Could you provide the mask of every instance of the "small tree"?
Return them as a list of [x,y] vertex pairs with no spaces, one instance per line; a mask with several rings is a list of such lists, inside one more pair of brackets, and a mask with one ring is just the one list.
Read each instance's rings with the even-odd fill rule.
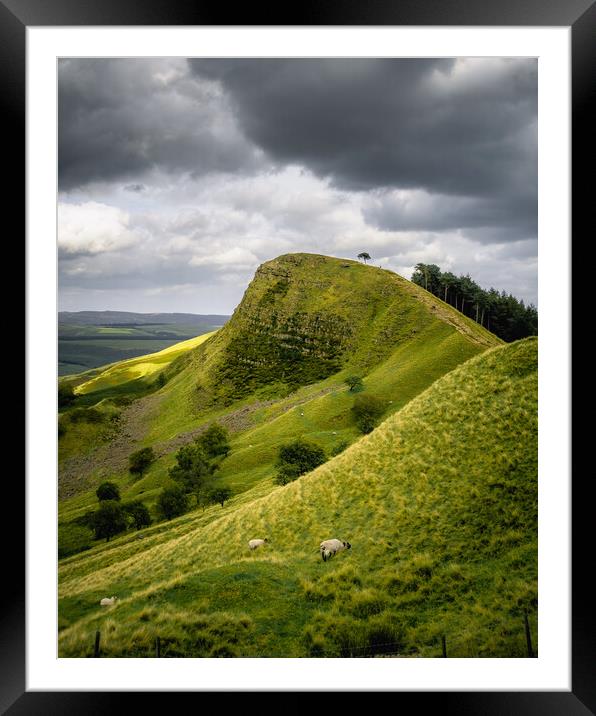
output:
[[70,406],[74,402],[76,398],[72,385],[68,383],[60,383],[58,387],[58,407],[61,408]]
[[157,502],[158,508],[165,518],[169,520],[186,512],[188,508],[188,498],[183,488],[179,486],[165,487],[160,494]]
[[142,476],[149,466],[155,459],[155,455],[152,447],[145,447],[133,453],[129,457],[129,472],[140,477]]
[[209,500],[213,503],[220,504],[223,509],[224,504],[233,494],[231,489],[224,487],[219,487],[214,489],[209,492]]
[[362,433],[366,434],[371,432],[377,424],[379,419],[386,408],[386,402],[382,399],[376,396],[365,393],[360,395],[356,396],[352,409],[357,425]]
[[291,443],[283,445],[279,448],[277,467],[278,471],[276,480],[279,484],[284,485],[294,480],[301,475],[314,469],[326,461],[325,451],[316,444],[300,439]]
[[208,485],[213,475],[214,467],[208,458],[202,446],[196,443],[193,445],[184,445],[176,454],[177,464],[168,470],[171,478],[180,484],[186,493],[195,493],[198,499],[201,493]]
[[367,252],[362,252],[358,254],[357,258],[363,260],[364,262],[365,263],[372,258],[371,257]]
[[100,507],[94,514],[92,520],[95,533],[95,539],[101,539],[105,538],[107,542],[111,537],[124,531],[127,529],[127,522],[125,513],[119,502],[112,500],[107,500],[102,502]]
[[351,392],[355,392],[359,389],[363,388],[363,382],[361,377],[355,375],[347,376],[343,383],[348,385]]
[[118,486],[112,482],[105,482],[100,484],[96,491],[96,495],[99,501],[117,501],[121,500]]
[[230,449],[228,429],[216,423],[213,423],[196,439],[196,443],[201,446],[209,458],[215,458],[221,456],[227,456]]
[[151,523],[151,519],[149,511],[145,504],[139,500],[135,500],[123,505],[124,510],[128,516],[132,526],[137,530],[150,525]]

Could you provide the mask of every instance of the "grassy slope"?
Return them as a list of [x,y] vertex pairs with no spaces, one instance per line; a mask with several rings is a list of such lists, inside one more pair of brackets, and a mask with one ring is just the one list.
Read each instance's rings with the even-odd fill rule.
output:
[[79,394],[87,394],[107,388],[113,388],[130,382],[149,377],[164,369],[174,360],[190,350],[198,346],[210,338],[216,332],[211,332],[177,343],[158,352],[116,363],[101,370],[92,378],[77,385],[75,392]]
[[[317,441],[329,454],[342,442],[353,442],[359,436],[350,412],[353,399],[342,380],[353,371],[365,377],[365,390],[383,396],[388,402],[387,416],[397,410],[441,376],[480,351],[501,343],[499,339],[412,283],[391,272],[350,261],[308,254],[291,254],[263,264],[230,321],[208,341],[171,364],[173,375],[144,416],[144,437],[130,449],[161,444],[214,419],[226,420],[235,412],[250,408],[250,415],[238,427],[233,420],[232,454],[221,465],[220,480],[238,493],[264,482],[272,489],[277,446],[300,436]],[[255,320],[270,333],[279,334],[282,322],[295,315],[310,317],[323,314],[331,318],[324,327],[328,333],[338,326],[351,330],[337,373],[292,392],[278,382],[256,385],[251,395],[241,395],[227,407],[201,399],[201,393],[211,395],[218,384],[218,370],[222,363],[235,361],[227,347],[240,337],[245,342],[242,354],[259,351],[267,357],[270,346],[254,344]],[[124,499],[142,498],[152,509],[160,489],[168,482],[168,469],[174,462],[174,449],[152,465],[142,480],[133,483],[124,465],[107,472],[99,465],[89,482],[93,486],[107,478],[119,484]],[[117,383],[129,377],[130,366],[148,363],[147,356],[108,367],[78,388],[89,405],[97,398],[110,398],[145,384],[142,380]],[[61,460],[94,449],[106,429],[82,424],[72,428],[61,441]],[[93,489],[60,503],[60,522],[67,522],[96,505]],[[318,335],[303,319],[303,335]],[[270,366],[273,378],[280,374],[278,363]],[[278,285],[282,279],[290,284],[280,293]],[[197,384],[208,389],[197,392]]]
[[[430,656],[440,654],[439,635],[446,634],[450,656],[525,656],[522,611],[529,608],[534,635],[537,569],[537,340],[528,339],[478,355],[443,377],[341,455],[293,483],[262,496],[247,491],[221,509],[215,507],[175,519],[167,529],[157,525],[135,537],[128,536],[64,561],[60,568],[60,655],[68,656],[90,655],[95,629],[100,627],[105,656],[150,656],[155,635],[160,635],[167,656],[235,655],[254,656],[360,655],[382,651],[387,641],[403,655]],[[316,552],[319,541],[334,536],[351,541],[353,548],[324,565]],[[247,539],[268,535],[271,544],[255,553],[247,551]],[[98,607],[100,598],[114,594],[122,597],[119,605],[106,611]]]

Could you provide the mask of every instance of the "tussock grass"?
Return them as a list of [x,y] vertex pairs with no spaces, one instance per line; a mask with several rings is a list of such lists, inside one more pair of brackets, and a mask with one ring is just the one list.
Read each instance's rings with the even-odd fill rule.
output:
[[[402,656],[435,656],[440,654],[440,636],[446,634],[449,656],[526,656],[522,614],[527,609],[536,642],[537,568],[537,339],[527,339],[477,355],[432,384],[386,420],[370,435],[360,438],[338,456],[297,481],[211,511],[190,513],[164,527],[154,526],[139,541],[128,538],[65,560],[60,566],[60,655],[87,656],[97,627],[107,632],[109,653],[118,656],[146,655],[150,639],[159,632],[177,656],[356,656],[398,652]],[[349,540],[353,547],[324,564],[318,553],[319,541],[332,537]],[[100,598],[117,594],[122,600],[109,614],[101,611]],[[266,536],[271,543],[251,554],[246,540]],[[158,609],[163,618],[157,623],[150,609]]]

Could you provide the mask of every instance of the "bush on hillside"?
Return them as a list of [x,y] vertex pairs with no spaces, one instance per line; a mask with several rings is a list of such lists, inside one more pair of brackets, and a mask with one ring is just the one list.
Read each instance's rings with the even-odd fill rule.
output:
[[105,482],[100,484],[96,491],[96,495],[99,501],[117,501],[121,500],[118,486],[114,482]]
[[187,495],[183,488],[179,486],[171,486],[163,489],[158,498],[157,503],[158,509],[165,519],[169,520],[175,517],[183,514],[188,510],[189,504]]
[[345,384],[349,386],[350,392],[356,392],[363,388],[363,381],[361,377],[356,375],[352,375],[347,377],[344,381]]
[[106,500],[101,503],[100,508],[94,513],[92,522],[95,533],[95,539],[101,539],[105,538],[107,542],[111,537],[123,532],[127,529],[127,522],[126,515],[120,503],[114,500]]
[[134,475],[141,477],[143,474],[155,459],[155,455],[152,447],[145,447],[133,453],[129,457],[129,472]]
[[148,509],[144,503],[138,499],[124,504],[123,508],[130,522],[131,526],[138,530],[151,524],[151,517]]
[[224,487],[213,488],[209,493],[209,501],[216,504],[220,504],[223,509],[225,501],[229,500],[233,493],[231,489]]
[[179,449],[176,455],[177,464],[169,469],[169,476],[174,480],[179,483],[186,493],[194,493],[198,498],[205,490],[211,482],[213,473],[215,468],[200,444],[196,444],[186,445]]
[[366,393],[357,396],[351,409],[358,427],[363,434],[369,433],[375,428],[379,421],[387,406],[386,401],[376,396]]
[[326,461],[326,455],[322,448],[315,444],[301,439],[299,439],[291,443],[280,446],[278,455],[276,483],[283,485],[294,480],[301,475],[311,471]]
[[221,456],[227,456],[230,450],[229,437],[228,429],[216,423],[213,423],[202,433],[198,437],[195,442],[203,449],[208,458],[215,458]]
[[101,411],[93,407],[88,408],[76,407],[67,414],[71,423],[78,423],[85,422],[95,424],[101,423],[106,417]]
[[61,383],[58,387],[58,407],[62,408],[70,406],[76,399],[72,385],[67,383]]

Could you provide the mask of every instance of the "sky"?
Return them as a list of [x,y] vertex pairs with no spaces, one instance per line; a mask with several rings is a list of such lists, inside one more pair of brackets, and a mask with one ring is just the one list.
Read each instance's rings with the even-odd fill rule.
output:
[[417,262],[435,263],[444,271],[470,275],[482,288],[496,287],[537,306],[537,61],[523,58],[385,59],[364,58],[286,59],[87,58],[59,60],[59,146],[58,249],[60,310],[120,310],[146,312],[232,313],[259,264],[285,253],[308,252],[355,259],[363,250],[372,256],[371,264],[392,270],[409,279]]

